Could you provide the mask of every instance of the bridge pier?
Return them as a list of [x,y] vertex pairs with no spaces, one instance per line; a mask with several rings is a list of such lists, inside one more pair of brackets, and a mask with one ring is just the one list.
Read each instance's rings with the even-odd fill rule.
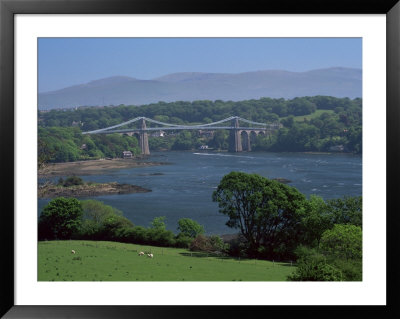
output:
[[251,146],[250,133],[247,131],[242,131],[241,136],[243,133],[243,132],[245,133],[243,137],[242,149],[245,151],[251,151]]
[[144,119],[142,117],[141,122],[141,129],[139,135],[139,143],[141,150],[141,154],[144,155],[150,155],[148,140],[148,135],[146,131],[146,124]]
[[234,118],[233,120],[232,118],[232,129],[230,129],[229,140],[229,147],[228,151],[231,152],[241,152],[242,150],[241,136],[240,132],[238,128],[239,127],[239,123],[238,118]]

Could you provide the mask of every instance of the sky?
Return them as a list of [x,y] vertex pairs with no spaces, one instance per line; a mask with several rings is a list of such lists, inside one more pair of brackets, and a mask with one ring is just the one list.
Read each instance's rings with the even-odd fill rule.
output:
[[170,73],[185,72],[235,73],[265,70],[283,70],[295,72],[300,72],[324,68],[335,67],[362,68],[362,38],[357,38],[38,38],[38,92],[47,92],[112,76],[127,76],[143,80],[150,80]]

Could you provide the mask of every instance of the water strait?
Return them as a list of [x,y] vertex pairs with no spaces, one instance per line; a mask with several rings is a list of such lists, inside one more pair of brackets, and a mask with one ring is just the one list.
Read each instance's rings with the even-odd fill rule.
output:
[[[164,162],[169,164],[164,165],[105,171],[101,175],[81,176],[85,181],[126,183],[141,186],[152,190],[152,192],[121,195],[98,196],[93,198],[122,211],[124,215],[136,225],[149,226],[154,217],[166,216],[167,229],[176,232],[178,219],[185,217],[193,219],[203,225],[207,234],[221,234],[234,233],[238,231],[228,228],[225,224],[227,217],[219,213],[217,203],[212,202],[212,194],[224,175],[232,171],[239,171],[249,173],[255,173],[268,178],[284,178],[290,180],[289,186],[293,186],[308,197],[311,193],[318,195],[325,199],[340,198],[345,195],[352,196],[362,196],[362,159],[361,155],[345,154],[278,153],[260,152],[234,153],[203,151],[176,151],[174,152],[153,152],[147,161]],[[48,199],[38,199],[38,214],[49,201]]]

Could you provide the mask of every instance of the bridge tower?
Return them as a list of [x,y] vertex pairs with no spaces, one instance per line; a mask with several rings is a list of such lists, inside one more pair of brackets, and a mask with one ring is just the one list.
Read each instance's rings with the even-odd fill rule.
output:
[[240,132],[238,128],[239,126],[239,122],[237,117],[235,117],[234,119],[233,117],[231,124],[232,124],[232,128],[230,129],[229,142],[229,152],[241,152],[242,150],[241,136]]
[[142,155],[150,155],[148,140],[148,135],[146,131],[146,125],[145,120],[143,117],[141,120],[141,128],[139,136],[140,136],[139,141],[140,146]]
[[250,133],[247,131],[242,131],[241,136],[243,137],[242,144],[242,150],[251,152],[251,146]]

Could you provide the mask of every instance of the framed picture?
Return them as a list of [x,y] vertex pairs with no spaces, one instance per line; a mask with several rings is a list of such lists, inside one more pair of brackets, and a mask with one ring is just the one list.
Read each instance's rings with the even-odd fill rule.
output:
[[[57,1],[1,1],[1,104],[0,112],[2,180],[4,184],[2,216],[3,264],[1,313],[6,318],[35,317],[85,317],[108,318],[177,316],[186,317],[240,315],[255,311],[278,315],[307,315],[311,312],[316,315],[330,313],[343,316],[375,313],[381,317],[392,317],[400,313],[394,296],[398,274],[394,263],[396,244],[399,239],[395,228],[398,224],[395,202],[396,165],[399,160],[397,145],[399,110],[399,28],[400,4],[395,0],[382,3],[375,1],[351,1],[343,6],[332,1],[316,4],[312,1],[289,1],[264,4],[246,3],[245,7],[208,2],[190,3],[182,1]],[[83,39],[149,38],[156,39],[213,39],[217,41],[206,45],[219,45],[219,39],[314,38],[338,38],[359,39],[362,47],[362,87],[363,111],[362,184],[353,183],[356,193],[362,188],[363,208],[367,208],[363,217],[363,279],[359,282],[289,282],[183,282],[133,281],[123,282],[52,282],[47,279],[38,279],[37,211],[37,127],[38,105],[47,106],[40,89],[41,82],[38,63],[52,56],[41,55],[40,46],[47,45],[46,39],[64,39],[68,38]],[[141,118],[142,123],[151,121],[171,125],[165,118]],[[139,143],[143,155],[149,152],[148,141]],[[73,55],[68,43],[62,47],[66,55]],[[254,120],[240,118],[250,125],[258,125]],[[197,148],[202,153],[210,147],[204,144]],[[87,133],[97,133],[99,127],[88,128]],[[133,149],[122,153],[124,157],[132,156]],[[235,152],[251,145],[236,145]],[[188,129],[187,123],[178,128],[175,124],[172,129]],[[265,128],[252,128],[257,134]],[[109,124],[111,130],[119,125]]]

